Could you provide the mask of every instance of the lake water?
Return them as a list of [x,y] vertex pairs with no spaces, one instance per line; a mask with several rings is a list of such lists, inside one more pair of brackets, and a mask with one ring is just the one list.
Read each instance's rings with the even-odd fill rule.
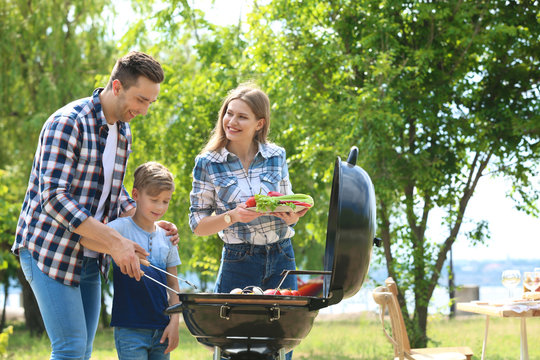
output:
[[[337,304],[320,310],[320,314],[332,314],[351,313],[367,311],[378,311],[378,306],[374,301],[371,294],[374,287],[369,286],[363,286],[359,292],[350,298],[343,300]],[[450,311],[448,290],[444,288],[436,288],[428,309],[429,314],[438,313],[448,315]],[[508,293],[507,289],[501,286],[486,286],[479,288],[479,300],[503,300],[508,297]],[[515,290],[514,296],[519,297],[522,295],[519,290]],[[413,310],[411,306],[412,301],[409,301],[409,312]]]
[[[374,286],[364,285],[358,293],[347,299],[343,300],[339,303],[320,310],[320,314],[331,314],[354,313],[368,311],[378,311],[378,306],[374,301],[371,294]],[[430,314],[440,313],[445,315],[449,314],[449,297],[447,289],[441,288],[436,288],[428,310]],[[502,300],[508,298],[508,292],[503,286],[486,286],[479,289],[479,300]],[[7,307],[12,308],[21,308],[20,289],[13,288],[8,298]],[[106,302],[110,312],[111,300],[106,298]],[[514,295],[517,297],[521,296],[520,290],[516,290]],[[0,297],[0,304],[3,304],[4,299],[3,294]]]

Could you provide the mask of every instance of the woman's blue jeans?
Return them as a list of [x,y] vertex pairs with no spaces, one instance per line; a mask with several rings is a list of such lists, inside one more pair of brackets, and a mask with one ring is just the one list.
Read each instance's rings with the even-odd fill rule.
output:
[[[267,245],[233,244],[224,244],[222,255],[221,263],[214,292],[219,293],[228,293],[235,288],[242,288],[253,285],[263,288],[263,290],[277,287],[281,279],[281,272],[284,270],[296,270],[296,266],[293,247],[290,239],[286,239]],[[297,284],[296,275],[288,275],[281,287],[284,289],[297,289]]]
[[101,295],[101,280],[97,259],[84,257],[80,286],[76,287],[65,285],[49,277],[39,269],[35,260],[27,249],[21,248],[19,252],[21,267],[32,289],[37,300],[47,333],[51,342],[52,350],[50,359],[89,359],[91,355],[93,342],[99,319]]
[[[292,243],[290,239],[286,239],[267,245],[233,244],[224,244],[222,255],[221,263],[214,292],[219,293],[228,293],[235,288],[242,288],[253,285],[263,288],[263,290],[277,287],[281,279],[281,272],[284,270],[296,270],[295,258]],[[296,275],[288,275],[281,287],[283,289],[297,289],[297,282]],[[286,354],[286,360],[292,359],[292,351]]]

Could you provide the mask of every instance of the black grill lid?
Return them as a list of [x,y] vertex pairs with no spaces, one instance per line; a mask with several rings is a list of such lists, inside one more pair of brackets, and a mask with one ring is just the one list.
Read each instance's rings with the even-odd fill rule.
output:
[[346,162],[338,157],[335,163],[333,182],[329,208],[324,267],[324,271],[331,271],[331,275],[324,275],[324,290],[323,297],[330,298],[328,306],[334,304],[357,293],[361,287],[368,272],[376,226],[376,208],[374,187],[368,174],[356,164],[359,149],[353,147]]

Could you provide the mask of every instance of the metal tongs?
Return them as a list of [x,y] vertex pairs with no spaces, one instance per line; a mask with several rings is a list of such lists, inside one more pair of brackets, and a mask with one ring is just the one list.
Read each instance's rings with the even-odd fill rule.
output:
[[[180,277],[174,275],[158,267],[151,264],[148,260],[144,259],[140,259],[140,263],[145,266],[151,267],[168,275],[174,277],[180,281],[184,282],[195,289],[195,290],[199,289],[194,284],[187,280]],[[164,284],[163,284],[157,280],[147,275],[141,270],[141,275],[163,286],[169,290],[177,294],[180,294],[177,291]]]

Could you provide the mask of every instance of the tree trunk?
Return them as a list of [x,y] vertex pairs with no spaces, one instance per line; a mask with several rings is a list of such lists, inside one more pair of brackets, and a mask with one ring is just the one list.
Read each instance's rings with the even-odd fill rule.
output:
[[2,320],[0,323],[0,331],[4,331],[4,329],[6,326],[6,310],[7,300],[9,296],[9,280],[7,280],[7,285],[4,281],[4,305],[2,308]]
[[106,290],[105,292],[102,286],[101,292],[102,290],[101,299],[101,304],[100,321],[102,328],[108,328],[111,320],[106,307],[105,300]]
[[22,295],[26,327],[32,335],[40,335],[44,333],[45,329],[44,325],[38,305],[32,290],[24,275],[23,271],[19,267],[17,274],[19,280],[22,287]]
[[4,300],[2,312],[2,316],[0,324],[0,332],[2,332],[4,330],[6,322],[6,309],[9,293],[9,280],[6,275],[7,282],[6,280],[4,283]]
[[427,324],[428,310],[428,306],[421,305],[417,307],[417,311],[416,315],[418,316],[418,327],[419,327],[414,347],[422,348],[427,347],[428,338],[427,335]]

